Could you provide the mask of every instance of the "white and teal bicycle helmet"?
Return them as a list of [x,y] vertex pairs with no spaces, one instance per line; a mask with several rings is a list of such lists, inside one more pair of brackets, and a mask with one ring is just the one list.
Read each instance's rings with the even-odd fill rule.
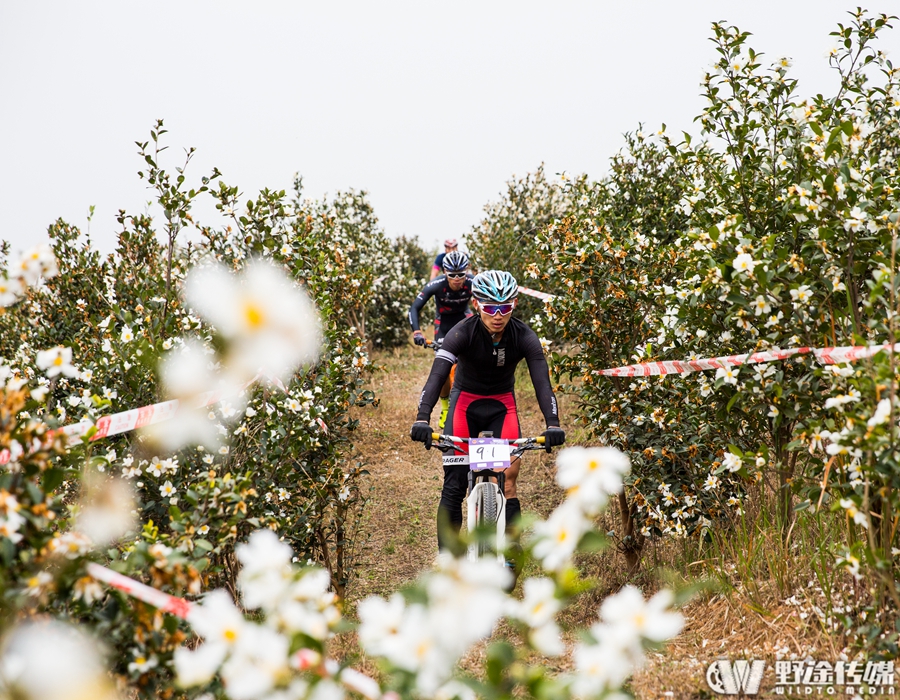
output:
[[479,302],[494,303],[503,303],[515,299],[518,295],[518,286],[514,277],[508,272],[501,270],[489,270],[480,273],[474,277],[472,285],[472,294]]

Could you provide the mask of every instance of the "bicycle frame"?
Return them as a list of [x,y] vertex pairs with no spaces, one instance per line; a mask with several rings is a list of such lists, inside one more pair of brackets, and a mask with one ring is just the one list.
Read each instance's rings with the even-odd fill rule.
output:
[[[469,534],[493,524],[496,532],[487,543],[481,540],[470,543],[467,554],[468,559],[475,560],[493,552],[500,564],[505,564],[506,534],[506,521],[505,470],[507,466],[501,468],[470,470],[468,475],[467,508],[467,526]],[[444,435],[433,434],[433,439],[437,441],[437,447],[445,452],[443,459],[446,464],[470,465],[470,455],[461,448],[461,444],[468,444],[471,439]],[[511,441],[504,440],[500,441],[514,448],[509,451],[510,464],[528,449],[542,449],[543,437],[536,438],[523,438]],[[491,434],[482,433],[479,437],[492,437]],[[451,450],[455,452],[448,456],[446,452]]]

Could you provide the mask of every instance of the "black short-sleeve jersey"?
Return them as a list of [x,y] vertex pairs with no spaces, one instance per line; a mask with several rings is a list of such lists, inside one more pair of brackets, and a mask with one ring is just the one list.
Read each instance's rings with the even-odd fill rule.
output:
[[522,360],[526,360],[539,404],[548,426],[559,426],[557,402],[550,383],[548,366],[538,336],[528,325],[516,318],[510,319],[498,344],[494,346],[491,335],[477,314],[457,324],[446,336],[442,347],[437,354],[420,400],[417,420],[430,421],[430,416],[453,362],[458,363],[453,386],[465,392],[486,396],[503,394],[514,390],[516,365]]

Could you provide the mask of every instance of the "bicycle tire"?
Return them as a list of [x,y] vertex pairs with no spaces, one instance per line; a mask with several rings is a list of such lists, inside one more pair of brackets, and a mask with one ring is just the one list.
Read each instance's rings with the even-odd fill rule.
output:
[[[481,484],[477,506],[476,517],[476,528],[482,532],[490,526],[495,526],[498,518],[497,505],[497,499],[498,489],[497,484],[490,482],[486,482]],[[478,545],[478,553],[479,557],[485,556],[493,553],[493,548],[489,539],[483,539],[479,538]]]

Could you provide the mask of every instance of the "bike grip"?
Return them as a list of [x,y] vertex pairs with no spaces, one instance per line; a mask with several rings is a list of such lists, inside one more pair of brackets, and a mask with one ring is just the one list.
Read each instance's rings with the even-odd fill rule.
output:
[[540,436],[536,438],[536,443],[541,445],[545,444],[545,438],[544,436]]
[[438,433],[432,433],[432,439],[436,441],[440,439],[441,435]]

